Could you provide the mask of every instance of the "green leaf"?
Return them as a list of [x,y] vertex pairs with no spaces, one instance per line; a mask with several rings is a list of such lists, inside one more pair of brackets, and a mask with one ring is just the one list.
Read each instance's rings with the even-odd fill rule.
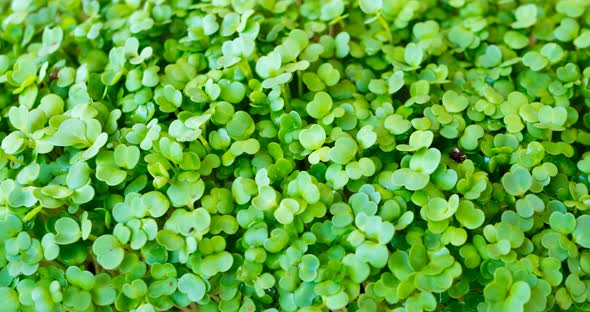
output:
[[407,189],[411,191],[415,191],[424,188],[428,184],[430,179],[428,174],[423,173],[414,171],[408,168],[402,168],[394,172],[392,176],[392,183],[399,186],[403,186]]
[[508,172],[502,177],[501,181],[504,188],[507,193],[514,196],[520,196],[524,194],[532,185],[532,177],[529,171],[521,166],[517,165],[513,165],[510,170],[510,172]]
[[469,102],[466,97],[463,96],[452,90],[448,90],[443,96],[442,101],[445,108],[449,113],[457,113],[461,112],[466,109],[469,104]]
[[157,191],[151,191],[142,195],[142,202],[146,209],[153,218],[158,218],[164,215],[169,209],[170,203],[167,197],[163,194]]
[[178,279],[178,290],[179,290],[187,295],[191,301],[196,302],[201,301],[205,295],[207,290],[207,287],[204,281],[198,276],[190,273],[186,273]]
[[576,228],[576,219],[574,215],[570,213],[563,213],[558,211],[554,211],[550,216],[549,223],[552,229],[563,234],[569,234],[573,232]]
[[42,43],[43,41],[42,47],[39,51],[39,55],[43,56],[46,55],[51,54],[58,50],[62,41],[64,36],[61,28],[57,26],[53,28],[45,27],[42,37]]
[[359,5],[362,11],[366,14],[375,14],[381,9],[383,5],[382,0],[373,1],[369,0],[359,0]]
[[407,64],[413,67],[415,67],[419,66],[422,61],[424,57],[424,54],[421,47],[414,43],[410,43],[405,47],[404,52],[404,58]]
[[78,119],[71,118],[73,119],[67,119],[60,124],[58,129],[56,133],[50,138],[50,143],[56,146],[76,146],[87,147],[91,145],[85,135],[86,131],[86,126],[84,122]]
[[178,181],[174,183],[170,186],[166,192],[170,200],[171,204],[175,207],[181,207],[185,206],[189,207],[193,207],[194,202],[195,202],[201,198],[204,192],[205,186],[203,180],[199,179],[195,181]]
[[390,94],[394,94],[398,91],[403,87],[405,83],[404,79],[404,75],[403,71],[399,70],[397,70],[388,78],[387,82],[388,86],[388,93]]
[[178,90],[177,90],[171,85],[166,85],[161,88],[157,88],[154,95],[154,98],[160,109],[164,112],[173,112],[181,106],[182,102],[182,93]]
[[406,119],[401,115],[397,114],[392,114],[387,117],[384,122],[384,127],[391,133],[395,135],[399,135],[404,133],[408,131],[408,130],[412,128],[412,125],[410,121]]
[[318,67],[318,75],[321,80],[325,83],[325,85],[330,87],[336,85],[340,79],[340,72],[336,69],[329,63],[324,63]]
[[527,5],[522,5],[517,8],[514,13],[515,15],[516,21],[511,24],[511,28],[527,28],[535,24],[537,20],[537,14],[538,8],[533,4],[525,4]]
[[1,287],[0,288],[0,297],[4,298],[4,307],[5,311],[10,312],[15,312],[19,310],[20,304],[18,294],[13,288],[3,286]]
[[256,63],[255,72],[262,78],[267,78],[276,75],[281,66],[281,57],[279,53],[273,51],[267,55],[260,57]]
[[494,45],[489,45],[486,49],[484,54],[483,54],[478,57],[478,61],[483,67],[490,68],[494,67],[500,64],[502,60],[502,52],[498,46]]
[[299,141],[303,147],[309,150],[316,150],[320,148],[324,143],[326,139],[326,133],[323,127],[319,125],[315,124],[309,127],[308,129],[304,129],[299,132]]
[[525,54],[523,58],[523,63],[532,70],[535,71],[539,71],[549,64],[549,62],[546,57],[544,57],[541,53],[534,51],[530,51]]
[[64,245],[71,244],[77,241],[81,238],[81,232],[79,224],[71,218],[63,217],[56,221],[54,226],[56,231],[55,239],[55,243]]
[[333,162],[337,164],[342,164],[342,165],[346,164],[352,160],[355,156],[357,152],[358,148],[358,144],[351,138],[347,137],[343,137],[336,140],[334,147],[330,149],[328,155]]
[[92,250],[96,256],[96,259],[101,266],[108,270],[111,270],[116,268],[120,265],[123,260],[125,253],[124,249],[120,245],[119,241],[112,235],[106,234],[108,235],[103,235],[98,238],[94,242],[92,246]]
[[413,155],[410,161],[409,165],[410,169],[427,174],[431,174],[435,171],[439,164],[441,159],[441,155],[440,151],[434,148],[430,148],[428,149],[424,149],[420,151]]
[[523,34],[519,32],[513,31],[508,31],[504,33],[503,41],[511,48],[514,49],[521,49],[525,47],[529,44],[529,40],[528,37]]
[[114,161],[117,166],[128,169],[134,169],[139,160],[140,154],[140,149],[136,146],[128,146],[121,144],[116,147],[114,151]]
[[403,151],[415,151],[421,148],[425,147],[429,147],[432,143],[434,138],[434,134],[430,131],[419,130],[414,132],[410,135],[408,145],[404,144],[400,144],[396,146],[396,149]]
[[306,109],[307,113],[312,117],[316,119],[320,119],[327,115],[331,110],[333,103],[332,99],[328,93],[322,91],[317,93],[316,93],[312,101],[307,104]]
[[590,216],[586,215],[583,215],[576,218],[576,224],[575,229],[572,235],[575,242],[579,245],[585,248],[590,248],[590,232],[589,234],[590,228]]
[[41,191],[43,194],[57,199],[63,199],[68,197],[72,195],[74,191],[66,187],[58,185],[49,185],[42,188]]

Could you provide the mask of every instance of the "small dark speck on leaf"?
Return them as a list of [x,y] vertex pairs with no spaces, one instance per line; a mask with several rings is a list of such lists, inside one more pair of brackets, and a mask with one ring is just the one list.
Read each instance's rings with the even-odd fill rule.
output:
[[450,151],[449,156],[456,162],[461,163],[466,160],[467,157],[464,152],[462,152],[459,148],[455,147]]
[[55,68],[51,73],[50,72],[49,79],[53,81],[53,80],[57,80],[58,78],[58,74],[60,70],[59,68]]

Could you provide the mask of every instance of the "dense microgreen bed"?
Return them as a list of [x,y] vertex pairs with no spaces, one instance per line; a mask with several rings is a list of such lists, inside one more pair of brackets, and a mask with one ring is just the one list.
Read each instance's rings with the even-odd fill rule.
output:
[[0,311],[340,311],[590,311],[590,0],[148,0],[16,0],[0,2]]

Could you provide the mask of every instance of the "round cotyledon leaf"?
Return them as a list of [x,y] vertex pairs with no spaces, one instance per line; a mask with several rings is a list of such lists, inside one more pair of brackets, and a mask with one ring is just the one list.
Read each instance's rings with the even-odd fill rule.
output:
[[98,238],[94,242],[92,246],[92,250],[96,257],[98,263],[106,269],[111,270],[116,268],[120,265],[123,260],[125,253],[124,249],[121,247],[120,243],[115,236],[106,234],[108,235],[103,235]]
[[304,129],[299,132],[299,141],[303,147],[309,150],[316,150],[320,148],[324,143],[326,139],[326,133],[323,127],[319,125],[315,124],[309,127],[308,129]]
[[572,235],[575,242],[579,245],[585,248],[590,248],[590,215],[581,215],[576,220],[576,225]]
[[201,300],[205,296],[207,289],[205,282],[198,276],[190,273],[186,273],[178,279],[178,290],[185,294],[189,297],[191,301],[197,302]]
[[120,167],[127,169],[133,169],[136,165],[139,159],[140,155],[140,149],[136,146],[126,146],[122,144],[116,147],[114,151],[114,162]]
[[307,104],[306,109],[307,113],[312,117],[316,119],[320,119],[327,115],[331,110],[333,103],[331,96],[325,92],[321,91],[316,93],[312,101]]
[[201,198],[204,192],[205,187],[204,180],[199,179],[191,182],[187,181],[180,181],[176,182],[169,187],[167,191],[168,198],[169,198],[171,203],[174,207],[178,207],[187,206],[192,207],[193,203]]
[[64,217],[57,220],[54,225],[56,232],[55,239],[55,243],[63,245],[71,244],[77,241],[81,238],[81,230],[79,225],[73,218]]
[[156,191],[151,191],[142,195],[142,201],[144,206],[147,210],[150,215],[155,218],[158,218],[162,216],[167,212],[170,205],[170,202],[166,196],[160,192]]
[[429,175],[422,172],[418,172],[408,168],[402,168],[394,172],[391,178],[392,183],[399,186],[403,186],[410,191],[414,191],[419,190],[425,187],[429,183],[430,179]]
[[430,148],[428,149],[424,149],[414,154],[410,160],[409,166],[412,170],[423,173],[427,174],[431,174],[435,171],[439,164],[441,159],[441,154],[439,150],[434,148]]
[[517,196],[523,195],[526,191],[528,191],[532,184],[532,177],[529,171],[525,168],[519,165],[513,165],[509,172],[505,173],[501,180],[504,188],[507,193],[512,195]]

